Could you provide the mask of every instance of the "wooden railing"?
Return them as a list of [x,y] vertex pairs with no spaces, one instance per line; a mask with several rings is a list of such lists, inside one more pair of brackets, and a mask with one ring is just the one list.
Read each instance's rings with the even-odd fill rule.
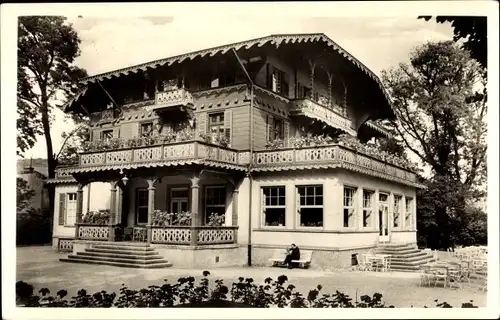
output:
[[[197,159],[218,161],[233,164],[240,164],[239,160],[238,152],[235,150],[215,145],[209,144],[199,141],[188,141],[161,145],[131,148],[97,152],[81,153],[79,162],[80,166],[90,166],[116,164],[138,163],[142,162],[180,160],[193,160]],[[246,161],[244,156],[241,161]]]
[[[152,226],[152,237],[151,242],[158,244],[187,245],[196,244],[203,245],[226,244],[234,244],[237,240],[237,226],[222,226],[218,227],[206,226],[199,226],[195,227],[187,226]],[[193,242],[193,235],[197,239]]]
[[155,93],[155,104],[159,107],[179,106],[180,105],[185,106],[193,104],[193,98],[189,91],[182,88],[159,92]]
[[261,167],[283,165],[322,164],[337,164],[341,165],[347,169],[354,169],[358,171],[367,170],[378,173],[406,180],[412,182],[416,182],[416,175],[412,172],[402,167],[375,158],[369,155],[358,152],[341,145],[328,145],[330,146],[310,147],[295,149],[267,150],[254,152],[253,157],[253,167]]
[[291,106],[291,111],[292,113],[314,118],[322,121],[328,124],[333,127],[338,128],[344,131],[353,135],[357,135],[355,131],[352,127],[352,121],[340,114],[335,111],[320,104],[319,103],[308,98],[302,99],[295,99],[290,102]]

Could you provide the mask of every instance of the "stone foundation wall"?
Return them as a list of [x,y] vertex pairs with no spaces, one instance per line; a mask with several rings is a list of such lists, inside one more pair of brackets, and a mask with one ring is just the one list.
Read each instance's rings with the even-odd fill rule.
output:
[[[357,254],[359,255],[367,253],[375,247],[362,247],[364,248],[341,249],[343,250],[336,249],[326,250],[324,249],[318,250],[306,248],[301,248],[301,250],[308,250],[313,251],[312,257],[312,261],[310,265],[310,269],[323,270],[328,271],[338,269],[347,269],[351,267],[351,260],[352,254]],[[271,247],[252,247],[252,266],[270,266],[273,264],[268,260],[272,258],[276,249],[283,249],[285,248]]]
[[156,245],[152,245],[158,253],[170,263],[172,263],[174,268],[182,268],[205,269],[221,267],[236,267],[245,266],[247,262],[247,249],[234,245],[211,246],[206,248],[202,247],[195,247],[197,248],[178,246]]

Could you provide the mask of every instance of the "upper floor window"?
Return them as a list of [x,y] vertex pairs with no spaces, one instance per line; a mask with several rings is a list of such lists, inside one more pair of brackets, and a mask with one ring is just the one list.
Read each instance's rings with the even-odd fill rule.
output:
[[153,123],[151,122],[147,122],[149,123],[142,123],[140,126],[140,136],[143,137],[147,137],[152,135],[153,131]]
[[221,113],[214,113],[209,115],[209,130],[210,134],[215,135],[223,135],[224,133],[224,114],[223,112]]
[[274,92],[286,97],[288,97],[289,93],[289,84],[288,75],[284,72],[268,64],[268,87]]
[[101,140],[106,141],[104,142],[109,142],[113,137],[113,130],[103,130],[105,131],[101,131]]
[[280,139],[283,140],[284,138],[284,120],[275,118],[273,120],[273,131],[271,137],[272,140]]
[[351,187],[344,187],[344,204],[343,219],[343,223],[344,227],[348,228],[356,226],[355,225],[355,195],[356,189]]
[[323,227],[323,185],[316,185],[314,186],[301,186],[297,187],[298,195],[300,199],[298,206],[298,211],[300,215],[299,222],[300,220],[300,226],[311,227]]
[[300,84],[302,83],[297,83],[296,94],[296,98],[299,99],[305,98],[305,95],[306,93],[304,85]]

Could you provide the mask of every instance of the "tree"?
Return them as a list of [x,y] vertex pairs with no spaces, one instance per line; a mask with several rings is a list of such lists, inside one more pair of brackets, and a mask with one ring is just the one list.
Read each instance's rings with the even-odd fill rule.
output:
[[401,64],[396,68],[383,72],[382,78],[392,98],[396,118],[391,124],[406,147],[418,157],[422,164],[430,167],[433,176],[427,183],[429,189],[419,202],[424,205],[427,198],[434,216],[434,222],[444,238],[452,239],[455,235],[456,223],[460,221],[459,216],[464,213],[467,198],[482,196],[482,191],[478,188],[486,179],[486,128],[485,119],[487,111],[486,76],[477,61],[471,59],[470,53],[451,41],[428,43],[415,49],[410,58],[410,64]]
[[32,199],[35,194],[35,191],[31,189],[28,185],[27,181],[19,177],[18,176],[16,183],[17,194],[16,203],[16,208],[18,213],[22,212],[26,209],[27,209],[31,199]]
[[[18,128],[18,154],[22,155],[24,151],[33,146],[36,141],[36,135],[40,133],[44,135],[47,149],[48,177],[52,179],[55,175],[56,160],[53,149],[50,127],[53,109],[58,101],[68,98],[78,90],[77,80],[88,75],[86,71],[73,65],[74,59],[80,55],[79,46],[81,41],[71,24],[66,23],[66,18],[57,16],[25,16],[18,19],[18,73],[17,92],[19,121],[17,122]],[[53,190],[49,189],[50,208],[53,208]]]
[[[469,16],[437,16],[435,20],[439,23],[451,22],[454,32],[454,41],[464,40],[463,48],[471,52],[471,56],[475,59],[485,68],[487,68],[487,17]],[[431,19],[431,16],[419,16],[418,19],[424,19],[427,21]]]

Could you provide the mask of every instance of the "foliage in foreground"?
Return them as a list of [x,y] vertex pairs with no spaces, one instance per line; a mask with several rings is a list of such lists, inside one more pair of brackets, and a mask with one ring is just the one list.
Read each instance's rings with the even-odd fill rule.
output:
[[[115,292],[109,293],[103,290],[90,295],[86,290],[82,289],[78,291],[77,295],[68,300],[66,290],[59,290],[55,296],[51,296],[49,289],[45,288],[40,289],[38,295],[33,295],[33,286],[22,281],[16,282],[16,303],[28,307],[43,307],[108,308],[112,307],[125,308],[152,308],[181,306],[194,307],[205,302],[215,303],[224,301],[251,307],[267,308],[271,307],[314,308],[395,308],[391,305],[387,306],[382,300],[382,294],[375,292],[372,296],[364,295],[354,301],[347,295],[337,290],[334,294],[323,293],[321,284],[313,289],[305,296],[295,290],[294,284],[285,284],[288,280],[287,276],[283,275],[274,280],[266,277],[264,284],[257,285],[252,278],[246,278],[241,277],[231,285],[231,289],[224,285],[223,280],[215,280],[215,287],[211,291],[209,287],[209,271],[203,271],[203,277],[197,286],[194,277],[179,278],[176,284],[169,284],[166,279],[162,286],[152,285],[145,289],[135,290],[130,289],[123,285],[118,296]],[[436,300],[436,307],[445,308],[453,307],[445,302],[440,303]],[[462,308],[477,308],[472,301],[462,304]]]

